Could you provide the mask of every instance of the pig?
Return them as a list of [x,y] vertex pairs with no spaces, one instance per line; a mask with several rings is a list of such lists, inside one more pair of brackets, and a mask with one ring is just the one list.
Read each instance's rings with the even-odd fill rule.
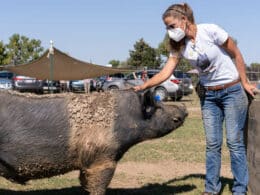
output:
[[155,102],[152,97],[152,93],[137,93],[132,90],[125,90],[125,91],[84,94],[57,94],[43,95],[21,94],[17,92],[5,91],[0,91],[0,176],[17,183],[24,184],[29,180],[34,179],[45,178],[66,173],[75,170],[80,170],[79,180],[82,186],[90,195],[104,195],[109,184],[112,178],[118,162],[129,148],[142,141],[161,137],[173,131],[183,124],[187,113],[185,107],[181,106],[167,106],[160,102]]

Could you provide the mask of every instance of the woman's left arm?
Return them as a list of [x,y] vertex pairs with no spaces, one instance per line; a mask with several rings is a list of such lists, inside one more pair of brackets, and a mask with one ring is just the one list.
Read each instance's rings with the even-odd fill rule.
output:
[[244,61],[241,53],[239,49],[236,45],[234,41],[233,41],[231,37],[228,37],[228,38],[222,46],[231,56],[233,58],[234,58],[236,66],[240,76],[241,82],[245,90],[252,96],[254,96],[254,94],[255,86],[249,83],[246,74],[246,70]]

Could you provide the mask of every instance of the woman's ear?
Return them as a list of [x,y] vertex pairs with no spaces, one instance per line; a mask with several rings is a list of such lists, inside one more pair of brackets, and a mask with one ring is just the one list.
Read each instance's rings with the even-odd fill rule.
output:
[[187,17],[183,15],[181,16],[181,20],[187,21]]
[[184,26],[182,26],[185,30],[188,24],[188,21],[186,16],[182,16],[181,18],[181,22],[183,23],[180,23]]

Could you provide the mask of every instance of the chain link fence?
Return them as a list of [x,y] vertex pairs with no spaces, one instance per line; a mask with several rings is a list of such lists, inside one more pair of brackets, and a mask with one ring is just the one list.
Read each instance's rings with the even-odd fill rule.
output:
[[259,82],[260,80],[260,70],[258,71],[247,71],[247,76],[250,82],[251,81],[253,83]]

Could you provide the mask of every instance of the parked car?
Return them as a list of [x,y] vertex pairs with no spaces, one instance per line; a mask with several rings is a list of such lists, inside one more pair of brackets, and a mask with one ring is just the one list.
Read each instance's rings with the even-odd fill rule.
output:
[[103,83],[102,89],[103,91],[110,90],[119,90],[130,88],[133,86],[140,85],[144,83],[142,79],[138,78],[134,78],[133,73],[130,74],[123,78],[118,78],[114,77],[113,79],[107,80]]
[[99,91],[97,92],[102,91],[102,89],[103,85],[106,80],[106,76],[102,76],[98,78],[97,77],[96,84],[96,91]]
[[[180,88],[180,84],[179,86],[180,81],[172,75],[171,76],[171,77],[164,82],[157,86],[152,88],[151,89],[155,96],[159,97],[161,101],[167,100],[169,96],[172,100],[180,100],[183,96],[182,90]],[[138,71],[132,73],[128,75],[127,74],[125,78],[110,80],[112,81],[105,81],[102,88],[105,92],[105,90],[118,89],[123,89],[130,88],[130,87],[143,84],[145,82],[141,79],[142,77],[142,72],[144,71]],[[146,72],[148,79],[153,77],[156,74],[161,70],[157,70],[153,69],[155,70],[146,70]]]
[[[170,98],[175,101],[178,101],[182,99],[183,95],[183,91],[181,83],[181,80],[180,80],[173,75],[171,75],[167,80],[160,84],[156,86],[151,89],[153,91],[154,95],[155,96],[160,97],[160,100],[164,101]],[[156,69],[150,69],[152,70],[147,70],[147,75],[149,79],[151,78],[155,75],[161,71]],[[136,74],[143,74],[140,72]]]
[[54,81],[44,80],[43,85],[43,89],[44,91],[49,93],[51,92],[55,93],[59,93],[61,92],[61,88],[60,81]]
[[13,88],[13,81],[9,79],[4,78],[0,78],[0,90],[12,90]]
[[190,77],[188,74],[183,72],[179,70],[175,70],[173,74],[176,78],[178,78],[181,82],[180,81],[182,91],[184,96],[192,94],[194,89],[191,78]]
[[[84,80],[73,80],[69,82],[69,91],[74,92],[85,92]],[[95,91],[96,89],[97,81],[94,81],[94,79],[90,79],[90,91]]]
[[0,71],[0,78],[2,78],[13,79],[14,75],[12,72],[8,71],[3,70],[5,71]]
[[97,80],[95,79],[91,79],[90,82],[90,91],[93,92],[91,91],[96,91],[97,86],[96,88]]
[[35,78],[24,76],[19,75],[15,75],[13,78],[14,84],[14,89],[20,92],[33,92],[41,94],[43,94],[43,86],[44,82],[43,80],[39,80]]
[[105,75],[98,78],[96,82],[96,91],[103,91],[105,90],[103,89],[107,87],[104,87],[103,86],[106,81],[111,81],[119,79],[124,79],[125,77],[125,75],[121,73],[117,73],[115,74],[109,75]]
[[69,90],[72,92],[82,92],[86,91],[84,89],[84,81],[82,80],[73,80],[69,82]]
[[0,71],[0,90],[9,90],[13,89],[13,82],[12,77],[13,79],[13,73],[8,71]]

